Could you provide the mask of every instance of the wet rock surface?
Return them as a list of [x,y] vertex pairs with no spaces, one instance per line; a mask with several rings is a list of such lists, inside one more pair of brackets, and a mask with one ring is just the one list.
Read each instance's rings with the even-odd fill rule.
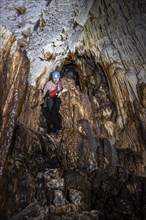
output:
[[[146,130],[146,97],[145,26],[144,19],[146,15],[144,0],[136,2],[131,1],[71,1],[23,1],[16,3],[12,1],[1,1],[0,13],[2,18],[0,30],[1,42],[0,91],[0,172],[0,219],[15,220],[92,220],[143,220],[146,216],[146,140],[145,136]],[[62,129],[59,135],[50,134],[49,113],[43,104],[42,89],[49,78],[50,72],[55,69],[61,72],[63,87],[68,90],[60,96],[61,101],[60,112],[62,116]]]

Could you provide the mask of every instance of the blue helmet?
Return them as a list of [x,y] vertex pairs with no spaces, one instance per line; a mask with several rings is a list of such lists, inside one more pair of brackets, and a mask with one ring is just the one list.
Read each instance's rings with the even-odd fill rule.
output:
[[52,78],[60,78],[60,72],[56,71],[53,71],[51,74]]

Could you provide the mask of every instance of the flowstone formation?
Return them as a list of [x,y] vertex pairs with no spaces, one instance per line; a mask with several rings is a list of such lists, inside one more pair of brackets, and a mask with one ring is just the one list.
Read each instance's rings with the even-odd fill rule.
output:
[[[146,216],[146,138],[146,72],[145,51],[146,25],[144,21],[146,14],[144,0],[136,2],[130,1],[106,1],[94,0],[90,1],[64,0],[39,1],[31,0],[17,2],[12,1],[1,1],[0,5],[1,21],[0,31],[1,41],[0,90],[0,172],[0,219],[13,220],[84,220],[88,219],[99,220],[118,220],[143,220]],[[62,129],[61,134],[57,136],[50,133],[49,112],[43,104],[42,89],[49,78],[50,72],[55,69],[61,72],[63,87],[68,90],[60,96],[61,100],[60,113],[62,117]]]

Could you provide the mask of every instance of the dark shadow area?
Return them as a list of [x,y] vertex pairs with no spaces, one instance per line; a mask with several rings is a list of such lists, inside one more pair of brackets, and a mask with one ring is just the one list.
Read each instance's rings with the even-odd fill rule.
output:
[[72,64],[72,63],[68,64],[65,64],[62,69],[63,74],[62,75],[62,76],[67,78],[72,79],[75,81],[76,85],[78,85],[80,88],[79,75],[76,69],[76,65]]
[[46,106],[45,108],[43,103],[41,106],[41,127],[43,128],[44,132],[49,133],[47,134],[51,133],[51,114],[50,116],[49,111],[47,107]]

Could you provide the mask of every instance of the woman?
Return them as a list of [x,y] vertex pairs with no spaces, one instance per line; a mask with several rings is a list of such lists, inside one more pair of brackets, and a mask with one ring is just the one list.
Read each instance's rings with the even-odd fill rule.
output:
[[51,74],[51,80],[48,81],[45,86],[43,92],[43,97],[44,95],[46,105],[49,111],[51,117],[50,117],[52,125],[52,132],[56,134],[59,134],[59,130],[61,130],[61,115],[59,114],[59,110],[61,102],[60,98],[58,96],[59,92],[63,91],[62,90],[62,85],[60,79],[60,72],[56,71],[53,71]]

